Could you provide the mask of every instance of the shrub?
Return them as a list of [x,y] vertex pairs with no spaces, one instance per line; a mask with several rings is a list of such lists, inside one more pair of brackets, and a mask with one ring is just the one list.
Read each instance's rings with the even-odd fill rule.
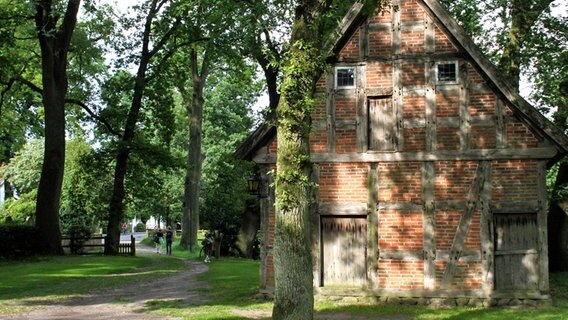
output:
[[93,232],[92,228],[88,226],[84,225],[72,225],[68,227],[67,232],[70,239],[70,249],[71,253],[82,253],[84,244],[91,236]]
[[134,231],[137,232],[145,232],[146,230],[146,225],[143,223],[139,222],[134,228]]
[[0,233],[2,236],[2,241],[0,241],[0,257],[9,258],[11,259],[29,256],[36,254],[37,246],[37,230],[35,226],[16,224],[2,224],[0,227]]

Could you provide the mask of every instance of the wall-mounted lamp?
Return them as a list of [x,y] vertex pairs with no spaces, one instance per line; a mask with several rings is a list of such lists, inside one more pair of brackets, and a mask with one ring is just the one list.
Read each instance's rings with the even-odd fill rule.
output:
[[260,191],[261,183],[261,178],[257,175],[252,175],[248,180],[248,191],[250,195],[254,195],[258,197],[259,198],[265,198],[268,196],[265,196],[261,195]]
[[260,181],[260,177],[259,177],[255,175],[248,178],[248,191],[250,195],[259,195]]

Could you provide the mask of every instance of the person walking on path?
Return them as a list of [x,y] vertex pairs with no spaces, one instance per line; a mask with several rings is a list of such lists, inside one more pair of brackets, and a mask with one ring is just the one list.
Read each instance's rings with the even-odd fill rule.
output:
[[161,254],[162,249],[162,245],[164,241],[164,235],[161,229],[157,229],[159,230],[156,232],[154,240],[156,248],[156,253]]
[[205,258],[204,262],[206,263],[210,263],[210,258],[212,254],[214,241],[214,238],[212,233],[207,233],[202,243],[203,249],[204,247]]
[[172,255],[172,245],[174,234],[170,225],[167,227],[166,236],[166,254],[168,255]]

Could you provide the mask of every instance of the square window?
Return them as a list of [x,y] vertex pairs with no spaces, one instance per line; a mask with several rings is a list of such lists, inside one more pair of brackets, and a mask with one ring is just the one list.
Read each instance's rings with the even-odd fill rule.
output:
[[437,75],[436,78],[438,83],[457,83],[458,79],[458,73],[457,62],[438,62],[436,71]]
[[336,69],[335,80],[335,84],[336,88],[354,88],[355,86],[355,68],[353,67],[339,67],[337,68]]

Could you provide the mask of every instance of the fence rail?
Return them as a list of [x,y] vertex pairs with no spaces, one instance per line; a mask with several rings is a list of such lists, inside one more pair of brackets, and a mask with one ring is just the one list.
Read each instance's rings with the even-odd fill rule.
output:
[[[102,253],[104,252],[106,237],[104,236],[95,236],[87,238],[66,236],[62,236],[62,246],[66,253],[77,254]],[[119,243],[118,254],[135,256],[136,251],[135,246],[135,238],[131,235],[129,243]]]

